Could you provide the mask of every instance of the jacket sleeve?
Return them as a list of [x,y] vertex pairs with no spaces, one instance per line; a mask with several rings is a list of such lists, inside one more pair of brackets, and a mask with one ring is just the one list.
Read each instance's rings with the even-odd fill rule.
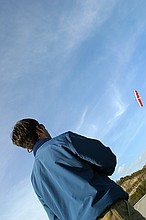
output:
[[38,197],[38,198],[43,206],[49,218],[49,220],[59,220],[59,219],[51,210],[44,202],[40,196],[36,193]]
[[88,138],[69,131],[69,132],[66,133],[66,139],[68,140],[69,144],[69,149],[75,154],[82,159],[92,164],[98,171],[103,173],[107,175],[112,175],[115,169],[116,163],[116,157],[112,152],[109,147],[104,146],[99,140]]

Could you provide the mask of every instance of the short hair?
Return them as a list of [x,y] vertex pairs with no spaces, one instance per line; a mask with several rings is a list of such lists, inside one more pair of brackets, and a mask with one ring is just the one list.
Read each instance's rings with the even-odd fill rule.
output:
[[34,146],[38,139],[38,136],[36,132],[36,126],[39,125],[39,122],[34,119],[26,118],[21,120],[16,123],[13,129],[11,138],[13,143],[14,144],[23,148],[29,149],[33,149]]

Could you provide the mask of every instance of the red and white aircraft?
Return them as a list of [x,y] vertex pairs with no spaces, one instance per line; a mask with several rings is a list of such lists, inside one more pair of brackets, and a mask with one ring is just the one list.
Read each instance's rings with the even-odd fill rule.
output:
[[141,107],[143,107],[143,102],[142,104],[141,97],[139,95],[137,90],[134,90],[134,92],[136,99],[140,106]]

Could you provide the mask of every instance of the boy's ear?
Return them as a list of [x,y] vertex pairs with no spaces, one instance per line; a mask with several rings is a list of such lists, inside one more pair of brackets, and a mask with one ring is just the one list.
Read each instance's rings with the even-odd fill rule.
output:
[[42,128],[43,127],[44,128],[46,127],[42,124],[37,125]]
[[43,127],[41,125],[37,125],[36,128],[36,132],[39,136],[39,133],[43,133]]

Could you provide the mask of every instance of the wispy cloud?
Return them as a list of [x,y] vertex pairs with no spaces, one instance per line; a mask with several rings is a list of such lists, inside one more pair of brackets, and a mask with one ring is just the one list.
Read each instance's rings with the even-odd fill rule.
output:
[[128,106],[126,102],[125,103],[123,96],[122,98],[122,94],[119,90],[117,86],[111,85],[110,86],[111,96],[110,100],[111,104],[111,106],[114,112],[113,116],[107,123],[107,124],[114,123],[116,120],[117,119],[124,114],[127,109]]
[[70,17],[69,15],[69,19],[65,20],[67,18],[63,18],[61,26],[65,28],[61,28],[67,34],[66,37],[66,48],[69,50],[73,49],[81,42],[86,39],[89,35],[93,33],[92,31],[94,31],[103,24],[108,19],[111,14],[113,9],[117,2],[118,1],[112,0],[110,0],[107,5],[107,2],[104,0],[100,1],[102,0],[96,1],[92,0],[90,2],[87,0],[83,2],[78,2],[78,10],[75,9],[73,13],[72,12]]
[[[121,147],[119,156],[122,157],[131,144],[142,130],[143,127],[144,129],[146,128],[142,126],[144,126],[146,121],[145,120],[145,112],[141,112],[141,114],[140,115],[138,110],[137,112],[133,113],[133,117],[129,119],[126,127],[124,127],[124,130],[121,130],[122,134],[122,139],[124,139],[121,142],[122,149]],[[137,141],[137,144],[141,144],[141,140],[139,140],[139,143],[138,143],[138,139]],[[134,143],[133,142],[134,146],[135,147],[136,147]],[[127,136],[128,133],[128,138]]]
[[124,173],[125,168],[125,164],[121,164],[123,165],[119,166],[117,171],[118,175],[122,175],[123,171]]
[[104,139],[105,136],[109,134],[113,127],[117,125],[118,119],[119,119],[123,116],[126,111],[128,106],[123,97],[122,94],[116,85],[111,85],[110,83],[109,89],[105,90],[104,94],[101,96],[97,98],[97,102],[93,105],[91,107],[85,108],[76,127],[76,131],[79,131],[80,129],[86,134],[93,137],[96,137]]
[[79,132],[84,123],[86,115],[87,115],[88,107],[86,107],[82,113],[79,121],[77,125],[76,126],[75,131],[78,132]]
[[[21,82],[27,74],[35,79],[34,71],[41,66],[40,73],[37,73],[37,77],[42,81],[42,75],[48,79],[48,82],[52,83],[61,84],[62,80],[64,80],[68,72],[62,69],[64,65],[67,65],[67,60],[72,51],[79,46],[99,27],[105,23],[111,14],[116,4],[116,0],[109,0],[109,4],[104,0],[95,1],[93,0],[90,1],[86,0],[83,2],[79,2],[75,3],[69,13],[65,11],[58,16],[56,16],[57,22],[57,27],[53,29],[53,23],[51,17],[55,12],[50,12],[51,16],[48,16],[48,11],[43,9],[38,3],[32,8],[28,9],[26,5],[24,5],[24,9],[18,4],[19,9],[15,15],[13,13],[9,15],[11,20],[10,24],[3,24],[1,30],[4,36],[2,48],[4,48],[4,52],[1,56],[0,66],[1,76],[1,86],[4,90],[4,84],[9,85],[12,90],[16,83],[17,82]],[[46,60],[50,69],[46,69],[43,65],[44,60]],[[60,75],[60,66],[63,72]],[[58,65],[53,65],[55,61]],[[9,34],[7,34],[7,29],[9,30]],[[54,72],[52,73],[52,68]],[[56,12],[58,12],[57,8]]]
[[125,175],[127,175],[135,171],[137,171],[137,170],[142,168],[146,163],[146,151],[144,152],[143,153],[143,154],[138,156],[137,160],[133,163],[132,163],[130,167],[128,167],[125,171]]
[[119,179],[121,176],[125,176],[130,175],[134,172],[138,171],[139,169],[143,169],[141,168],[145,165],[146,157],[146,152],[143,152],[143,154],[139,155],[136,161],[131,163],[130,162],[130,166],[129,164],[128,166],[129,162],[128,163],[124,163],[118,166],[116,173],[117,173]]
[[129,135],[129,140],[128,139],[127,146],[134,140],[134,139],[138,134],[140,131],[145,122],[144,120],[140,120],[140,122],[139,122],[135,120],[135,126],[134,125],[134,123],[130,123],[133,124],[133,128],[132,125],[131,125],[129,129],[126,130],[129,130],[129,134],[130,134],[131,131],[131,135]]

